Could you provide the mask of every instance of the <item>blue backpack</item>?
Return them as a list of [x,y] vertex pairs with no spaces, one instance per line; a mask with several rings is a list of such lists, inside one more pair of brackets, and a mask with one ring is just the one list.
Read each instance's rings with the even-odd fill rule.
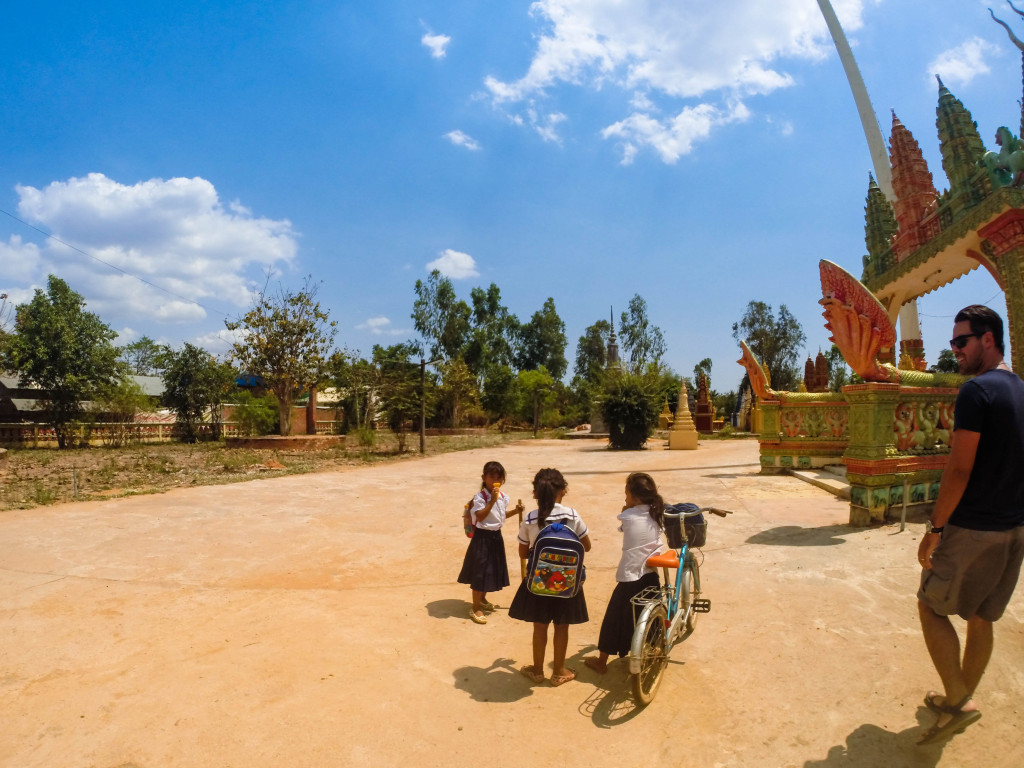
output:
[[575,532],[560,522],[554,522],[541,530],[530,552],[527,567],[528,588],[534,595],[568,598],[575,597],[585,579],[584,558],[584,548]]

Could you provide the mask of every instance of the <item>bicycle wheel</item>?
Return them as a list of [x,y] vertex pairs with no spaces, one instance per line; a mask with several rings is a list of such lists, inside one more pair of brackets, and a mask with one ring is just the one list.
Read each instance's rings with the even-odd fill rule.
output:
[[686,612],[685,630],[687,635],[693,632],[697,622],[698,614],[693,607],[700,594],[699,587],[699,570],[695,561],[690,560],[682,574],[680,592],[680,603],[679,610]]
[[634,697],[638,704],[645,706],[652,701],[660,683],[667,664],[666,645],[666,631],[665,622],[667,614],[663,606],[659,605],[650,612],[645,628],[641,647],[640,672],[631,676],[631,681]]

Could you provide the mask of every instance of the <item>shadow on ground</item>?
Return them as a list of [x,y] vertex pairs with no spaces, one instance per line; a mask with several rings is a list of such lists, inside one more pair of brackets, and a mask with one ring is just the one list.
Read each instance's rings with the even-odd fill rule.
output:
[[823,760],[809,760],[804,763],[804,768],[876,768],[883,765],[919,768],[933,768],[939,764],[943,749],[943,744],[921,747],[916,744],[924,733],[924,728],[931,725],[934,718],[923,706],[916,712],[919,725],[896,733],[890,732],[878,726],[870,724],[861,725],[848,736],[845,744],[833,746]]
[[842,537],[865,529],[858,529],[845,524],[811,528],[807,528],[799,526],[782,526],[762,531],[748,538],[746,543],[776,546],[832,546],[845,543]]
[[440,619],[457,618],[468,618],[468,614],[471,604],[468,600],[454,599],[444,599],[427,603],[426,608],[429,616]]
[[532,695],[532,688],[542,684],[534,684],[518,672],[512,659],[506,658],[498,658],[487,668],[467,666],[456,668],[453,673],[455,688],[466,692],[474,701],[489,702],[512,703]]

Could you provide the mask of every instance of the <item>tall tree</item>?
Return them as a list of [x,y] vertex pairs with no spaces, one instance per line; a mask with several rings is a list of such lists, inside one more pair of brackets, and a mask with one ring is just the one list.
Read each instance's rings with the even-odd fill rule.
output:
[[485,376],[488,368],[492,366],[513,366],[519,338],[520,325],[517,317],[502,304],[500,290],[496,284],[492,283],[487,289],[477,287],[471,291],[472,311],[471,317],[472,323],[464,353],[464,358],[472,371],[478,376]]
[[797,388],[800,378],[797,362],[806,339],[800,324],[784,304],[780,305],[778,315],[774,315],[770,305],[759,301],[750,301],[742,319],[732,325],[732,335],[738,341],[745,341],[754,354],[770,373],[772,389],[783,391],[790,391]]
[[530,408],[533,427],[533,433],[535,437],[541,424],[545,406],[549,404],[554,400],[555,380],[544,365],[540,365],[535,369],[523,370],[518,374],[519,385],[524,395],[523,399],[524,405],[528,404]]
[[245,315],[234,321],[226,321],[227,329],[241,331],[240,339],[232,345],[232,354],[246,373],[261,377],[264,384],[277,398],[280,410],[279,419],[280,434],[286,435],[290,433],[291,405],[295,397],[312,387],[319,386],[326,378],[337,325],[321,307],[316,298],[319,286],[307,277],[301,290],[293,291],[280,287],[276,294],[268,293],[266,287],[254,297],[253,305]]
[[41,399],[48,418],[54,428],[59,449],[71,447],[74,442],[74,423],[84,413],[84,403],[123,378],[124,371],[117,359],[117,348],[111,343],[116,334],[94,314],[84,310],[85,301],[60,278],[49,275],[46,293],[37,288],[30,302],[17,306],[14,330],[0,351],[4,368],[19,371],[21,386],[35,384],[41,388]]
[[694,375],[693,380],[695,385],[699,385],[700,375],[702,373],[707,377],[710,389],[712,362],[711,358],[705,358],[696,364],[693,371]]
[[622,313],[620,319],[620,335],[624,352],[628,357],[630,372],[641,373],[651,364],[658,365],[667,350],[663,334],[659,327],[652,324],[648,316],[647,303],[639,294],[635,294],[628,304],[627,311]]
[[181,350],[165,352],[163,378],[164,386],[163,403],[175,412],[182,439],[186,442],[195,442],[199,436],[198,426],[209,418],[213,439],[220,437],[221,408],[226,396],[234,387],[235,372],[230,366],[219,362],[207,351],[186,342]]
[[419,365],[409,361],[409,357],[415,353],[413,345],[405,343],[384,347],[377,345],[373,346],[372,358],[380,373],[379,402],[391,430],[396,435],[400,452],[405,452],[407,435],[406,424],[419,417],[420,411],[420,384]]
[[136,341],[120,348],[120,358],[128,367],[131,373],[135,375],[146,376],[154,375],[162,370],[165,362],[164,357],[169,350],[166,346],[158,344],[149,337],[145,335]]
[[943,349],[940,353],[935,368],[936,371],[942,373],[959,373],[959,365],[951,349]]
[[605,320],[600,320],[587,327],[577,344],[574,372],[575,376],[591,383],[596,383],[600,378],[605,368],[607,361],[607,348],[611,327],[610,323]]
[[455,358],[440,366],[442,380],[439,393],[442,406],[448,410],[453,428],[460,426],[462,419],[462,415],[466,406],[476,403],[479,397],[476,377],[472,373],[464,361],[460,358]]
[[554,299],[549,297],[545,302],[541,310],[535,312],[530,321],[521,327],[521,345],[517,361],[520,370],[535,370],[544,366],[551,377],[560,380],[567,370],[567,361],[565,357],[566,340],[564,323],[557,312]]
[[460,354],[469,336],[471,309],[464,301],[458,300],[451,280],[435,269],[430,274],[426,282],[417,279],[415,286],[416,299],[414,303],[412,317],[416,329],[427,343],[430,357],[452,359]]

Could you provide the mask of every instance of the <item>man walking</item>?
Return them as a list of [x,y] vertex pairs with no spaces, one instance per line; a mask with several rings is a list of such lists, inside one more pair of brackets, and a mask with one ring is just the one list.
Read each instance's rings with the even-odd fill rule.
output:
[[[917,553],[923,570],[918,596],[921,625],[927,648],[944,687],[944,694],[929,691],[924,703],[939,716],[935,724],[926,732],[919,744],[940,743],[978,720],[982,714],[972,698],[993,651],[993,623],[1000,618],[1016,586],[1024,553],[1024,382],[1004,363],[1003,320],[988,307],[973,304],[956,314],[951,345],[962,374],[975,376],[961,387],[955,405],[955,430],[936,505]],[[967,621],[966,640],[961,658],[959,637],[949,618],[954,613]]]

